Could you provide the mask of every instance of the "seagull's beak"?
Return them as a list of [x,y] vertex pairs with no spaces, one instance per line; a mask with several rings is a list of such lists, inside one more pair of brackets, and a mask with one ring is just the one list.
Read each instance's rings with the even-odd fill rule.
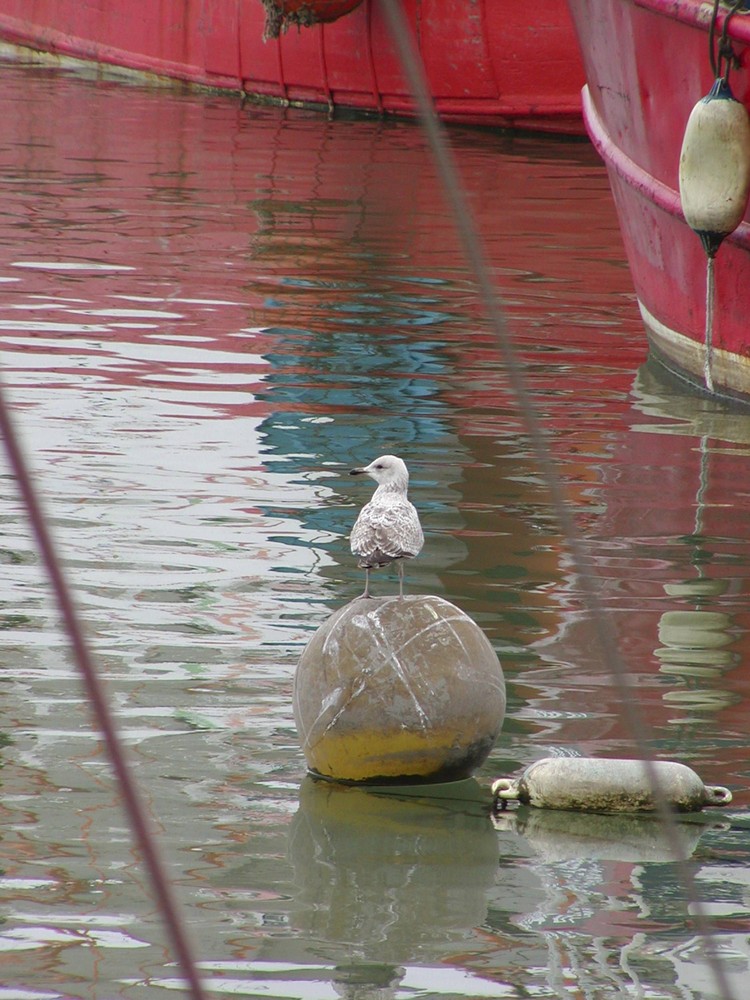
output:
[[350,471],[349,475],[357,475],[366,474],[366,469],[362,468],[356,468],[351,470]]

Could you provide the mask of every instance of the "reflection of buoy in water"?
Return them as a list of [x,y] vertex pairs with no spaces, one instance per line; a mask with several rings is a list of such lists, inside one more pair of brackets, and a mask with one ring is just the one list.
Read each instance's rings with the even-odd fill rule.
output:
[[336,612],[316,631],[301,656],[294,686],[294,714],[308,766],[313,773],[343,782],[398,783],[451,781],[470,776],[485,759],[502,727],[505,709],[505,683],[499,660],[482,630],[461,610],[437,596],[411,596],[403,598],[357,599]]
[[346,786],[306,776],[300,788],[299,808],[289,829],[289,857],[294,867],[296,891],[291,906],[294,925],[316,940],[319,954],[324,954],[325,941],[346,942],[352,956],[372,962],[434,964],[434,960],[474,928],[483,924],[487,916],[487,892],[497,878],[498,840],[489,817],[489,794],[474,779],[449,785],[393,790]]
[[[494,814],[493,823],[498,831],[512,833],[524,838],[547,864],[580,859],[638,863],[675,861],[675,842],[654,814],[599,814],[541,809],[521,809]],[[685,860],[693,854],[703,833],[715,829],[725,829],[727,825],[705,818],[692,817],[676,824],[676,841],[679,846],[678,859]]]
[[750,119],[744,105],[735,99],[726,79],[716,79],[710,92],[695,105],[688,119],[680,155],[679,172],[680,199],[686,222],[699,236],[707,256],[707,279],[704,377],[707,389],[713,390],[712,362],[714,310],[714,258],[724,238],[736,229],[744,216],[750,191]]
[[[655,797],[643,762],[638,760],[585,758],[581,757],[550,757],[536,761],[517,779],[499,779],[492,784],[492,791],[500,805],[512,800],[541,808],[597,812],[652,812],[656,810]],[[653,762],[660,789],[670,807],[679,812],[695,812],[707,805],[721,806],[731,802],[732,796],[729,790],[721,786],[705,786],[699,776],[690,768],[680,763],[668,761]]]

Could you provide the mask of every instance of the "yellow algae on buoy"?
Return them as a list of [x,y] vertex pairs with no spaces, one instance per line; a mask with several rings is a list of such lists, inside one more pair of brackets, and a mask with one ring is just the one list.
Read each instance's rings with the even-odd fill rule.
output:
[[316,631],[302,654],[295,677],[294,714],[302,746],[310,772],[341,782],[396,783],[453,781],[470,776],[485,759],[501,729],[505,711],[505,684],[500,662],[482,630],[460,609],[437,596],[413,596],[356,600],[336,612]]

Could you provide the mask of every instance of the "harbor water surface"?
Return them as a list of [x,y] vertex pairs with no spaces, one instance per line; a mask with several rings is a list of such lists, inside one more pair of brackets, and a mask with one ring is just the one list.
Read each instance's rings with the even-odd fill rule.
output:
[[[515,396],[420,131],[416,124],[346,119],[80,76],[58,69],[7,62],[0,97],[0,353],[2,377],[139,783],[149,806],[211,996],[371,1000],[464,997],[716,997],[675,853],[655,820],[510,809],[492,822],[488,785],[551,753],[638,757],[605,652],[600,649]],[[450,140],[569,508],[587,551],[656,757],[682,761],[735,795],[731,806],[679,825],[683,854],[715,931],[712,941],[739,993],[750,971],[749,714],[750,417],[689,394],[650,367],[604,169],[587,143],[451,129]],[[0,681],[0,1000],[152,1000],[182,992],[180,981],[9,470],[0,476]],[[504,664],[510,704],[502,736],[475,780],[402,795],[316,783],[307,776],[290,709],[294,668],[311,631],[364,587],[347,545],[350,527],[371,489],[346,473],[386,451],[405,458],[426,535],[424,553],[407,567],[407,592],[437,594],[459,606],[484,628]],[[396,593],[396,573],[373,573],[373,593]]]

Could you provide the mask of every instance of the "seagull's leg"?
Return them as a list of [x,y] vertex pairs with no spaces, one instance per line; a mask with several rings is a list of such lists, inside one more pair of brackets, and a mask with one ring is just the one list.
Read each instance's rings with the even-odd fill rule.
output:
[[362,599],[366,598],[370,598],[369,587],[369,575],[370,571],[369,568],[365,567],[365,589],[361,597]]
[[403,564],[402,560],[398,560],[397,565],[398,572],[399,578],[399,597],[403,599],[403,591],[404,573]]

